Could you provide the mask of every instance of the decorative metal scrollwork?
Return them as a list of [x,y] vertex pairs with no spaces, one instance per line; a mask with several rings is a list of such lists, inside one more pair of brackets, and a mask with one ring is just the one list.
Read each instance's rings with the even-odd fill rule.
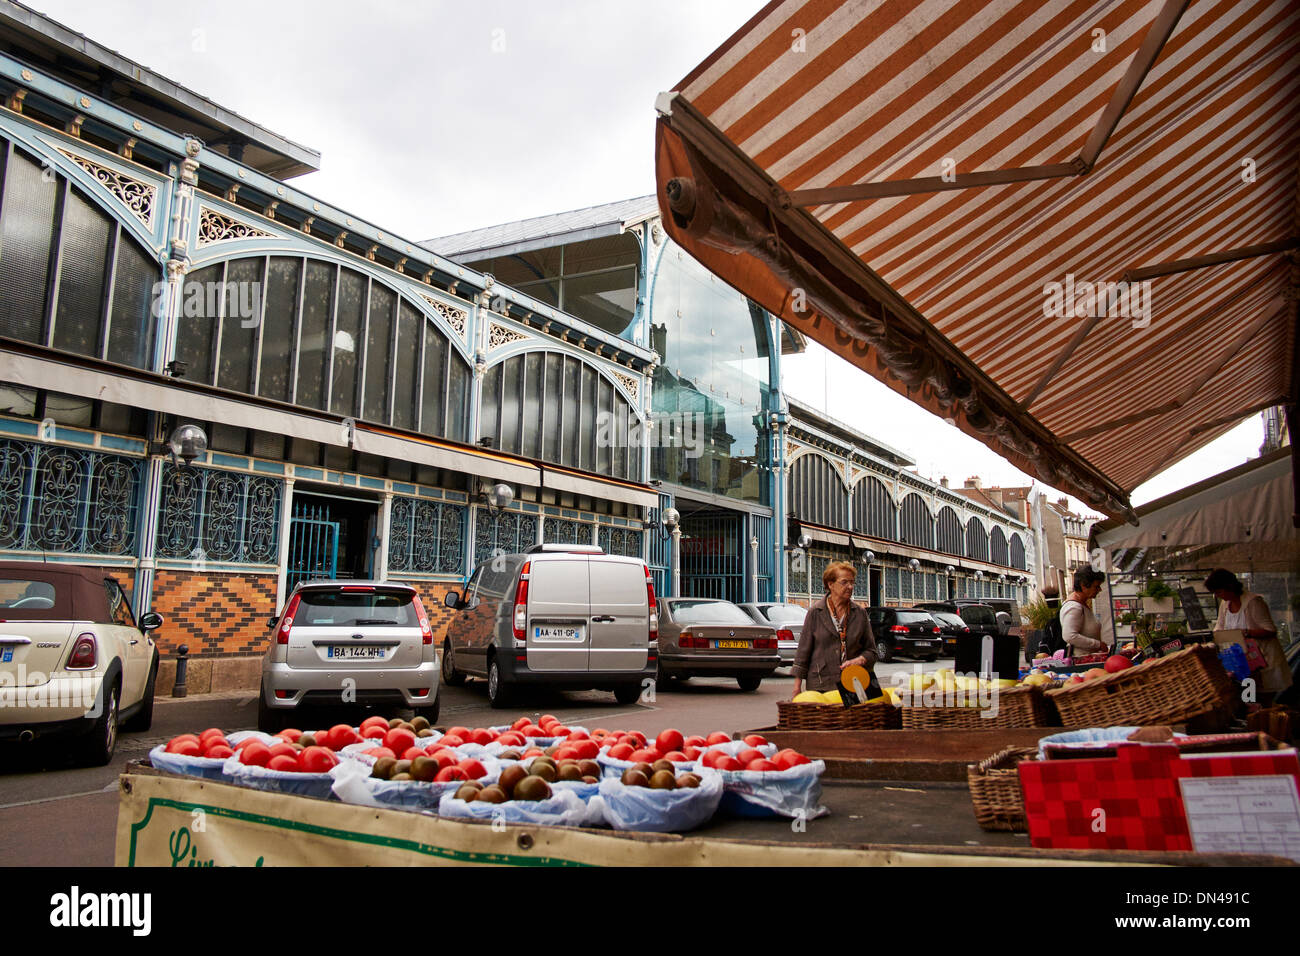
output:
[[252,225],[216,211],[203,205],[200,212],[199,232],[197,242],[198,248],[222,242],[250,238],[278,238],[274,234],[258,228]]
[[200,468],[179,468],[169,464],[164,467],[156,550],[160,557],[265,565],[276,564],[279,552],[279,530],[283,483],[275,478]]
[[395,496],[392,507],[388,548],[390,571],[431,574],[440,573],[463,573],[464,522],[466,510],[465,506]]
[[129,177],[117,171],[92,162],[65,149],[59,148],[59,152],[76,163],[87,172],[131,212],[144,225],[152,231],[157,190],[154,185]]
[[547,518],[544,525],[543,536],[543,541],[566,544],[585,544],[590,542],[589,526],[577,521]]
[[633,529],[602,526],[598,529],[598,542],[604,553],[633,557],[642,557],[642,532]]
[[537,517],[514,512],[506,512],[494,517],[485,510],[478,510],[475,522],[475,566],[479,565],[490,559],[498,548],[504,553],[519,553],[536,543]]

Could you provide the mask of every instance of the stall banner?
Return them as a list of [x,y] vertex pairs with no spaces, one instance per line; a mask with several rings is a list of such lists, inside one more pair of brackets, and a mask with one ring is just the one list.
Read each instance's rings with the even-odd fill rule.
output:
[[[1181,778],[1224,778],[1279,774],[1300,787],[1300,762],[1294,749],[1247,753],[1182,755],[1175,744],[1120,744],[1112,756],[1090,759],[1023,761],[1019,768],[1030,838],[1033,847],[1189,851],[1195,849],[1180,788]],[[1237,823],[1237,810],[1225,813],[1225,824]]]

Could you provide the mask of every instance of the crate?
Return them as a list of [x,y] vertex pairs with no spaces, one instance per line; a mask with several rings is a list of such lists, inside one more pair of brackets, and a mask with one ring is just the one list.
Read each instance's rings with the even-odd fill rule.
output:
[[1052,726],[1052,715],[1041,687],[1023,686],[998,691],[998,713],[992,717],[986,716],[984,708],[951,706],[903,706],[902,711],[902,728],[909,730],[971,730],[1001,728],[1027,728]]
[[967,777],[974,813],[979,826],[987,831],[1028,833],[1028,828],[1018,767],[1022,760],[1037,759],[1037,748],[1007,748],[977,764],[967,765]]
[[1180,723],[1192,718],[1231,706],[1236,686],[1221,664],[1215,645],[1198,644],[1170,655],[1078,684],[1048,691],[1046,696],[1055,706],[1064,725],[1077,727],[1138,726]]
[[795,703],[788,701],[778,701],[778,730],[878,730],[897,729],[903,726],[899,708],[887,702],[858,703],[848,707],[833,704]]

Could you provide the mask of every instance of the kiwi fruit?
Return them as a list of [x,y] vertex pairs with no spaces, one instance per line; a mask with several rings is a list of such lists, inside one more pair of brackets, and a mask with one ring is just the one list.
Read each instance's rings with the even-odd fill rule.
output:
[[599,779],[601,772],[601,768],[597,761],[588,759],[580,761],[578,765],[584,777],[591,776]]
[[409,773],[398,773],[389,778],[391,781],[410,781],[414,779]]
[[306,748],[301,744],[296,742],[290,745],[294,747],[295,751],[300,752],[304,751]]
[[555,765],[551,763],[538,760],[534,760],[529,769],[530,775],[536,776],[548,783],[558,779],[558,771]]
[[481,802],[487,802],[497,804],[506,802],[507,796],[503,789],[497,785],[490,785],[479,791],[475,799]]
[[630,768],[624,771],[621,780],[624,785],[631,786],[649,787],[649,780],[644,773],[634,768]]
[[651,766],[653,771],[657,772],[662,771],[667,771],[671,773],[675,772],[675,769],[671,761],[665,759],[661,759],[654,762]]
[[676,778],[676,786],[679,788],[698,788],[702,778],[692,772],[687,772]]
[[558,773],[558,779],[564,781],[580,781],[583,775],[576,763],[567,763],[560,767]]
[[417,716],[410,721],[410,726],[417,732],[430,728],[430,724],[427,718],[423,716]]
[[400,726],[403,722],[401,718],[395,718],[391,718],[388,722],[389,729],[394,729]]
[[560,745],[553,745],[544,749],[544,754],[549,757],[553,757],[558,750]]
[[467,783],[461,785],[455,792],[455,798],[467,802],[475,800],[480,792],[478,788],[470,785]]
[[528,776],[528,771],[518,764],[507,767],[501,772],[498,785],[508,796],[512,795],[515,787],[524,777]]
[[417,733],[417,738],[425,738],[433,736],[433,731],[427,727],[420,729]]
[[316,737],[311,733],[304,733],[299,739],[298,743],[304,748],[317,745]]
[[482,790],[484,786],[479,780],[469,780],[464,782],[460,785],[463,787],[472,787],[475,791]]
[[515,750],[505,750],[500,755],[500,759],[505,760],[517,760],[521,759],[521,754]]
[[396,761],[395,773],[400,774],[406,774],[410,772],[412,760],[400,759]]
[[381,757],[373,764],[371,777],[387,780],[391,778],[394,773],[397,762],[395,758],[387,757]]
[[595,784],[599,783],[599,777],[592,775],[586,775],[582,777],[582,782],[588,784]]
[[414,758],[411,763],[410,772],[412,777],[417,780],[427,782],[432,782],[439,770],[438,762],[431,757],[422,756]]
[[515,800],[538,801],[547,799],[552,795],[550,786],[547,781],[537,775],[529,775],[524,778],[515,786],[513,796]]
[[674,774],[671,770],[659,770],[650,778],[649,785],[652,789],[669,790],[676,789],[676,782]]
[[633,765],[630,769],[636,770],[642,773],[647,779],[652,776],[655,771],[653,767],[648,763],[644,762],[640,762]]

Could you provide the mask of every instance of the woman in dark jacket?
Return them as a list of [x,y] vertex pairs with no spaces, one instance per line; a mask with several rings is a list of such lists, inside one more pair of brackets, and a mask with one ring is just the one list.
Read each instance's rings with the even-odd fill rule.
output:
[[868,613],[852,601],[856,571],[851,563],[835,562],[828,565],[822,577],[826,596],[811,607],[805,619],[793,666],[794,684],[792,698],[802,692],[805,680],[809,689],[824,693],[838,688],[842,668],[855,664],[871,669],[878,659]]

